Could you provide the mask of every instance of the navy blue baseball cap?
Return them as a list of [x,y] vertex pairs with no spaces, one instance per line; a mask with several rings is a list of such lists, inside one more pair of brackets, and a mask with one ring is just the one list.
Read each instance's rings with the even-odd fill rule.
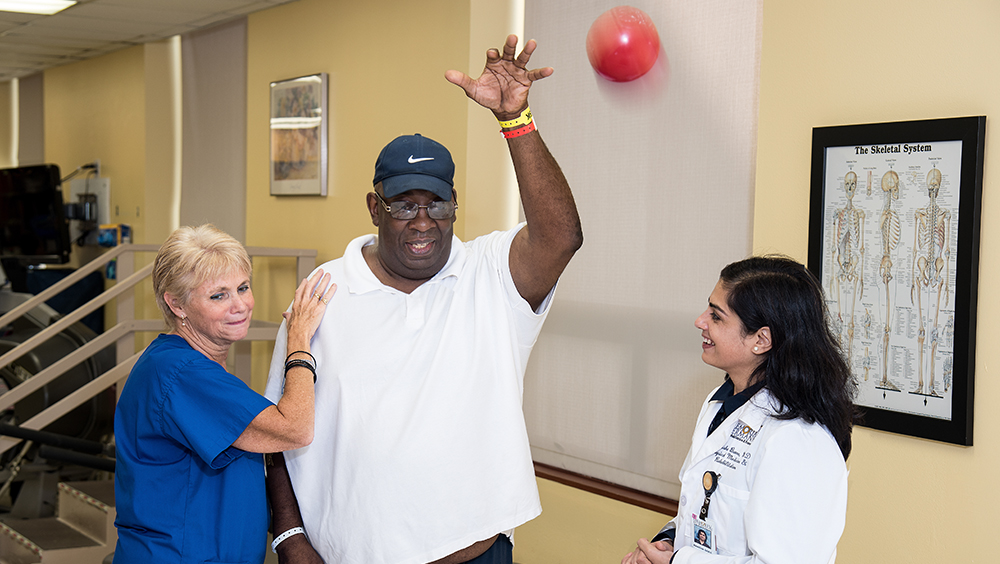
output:
[[416,134],[397,137],[383,148],[376,161],[373,185],[382,184],[384,197],[389,198],[410,190],[425,190],[431,192],[445,200],[451,200],[455,167],[450,152],[441,144],[429,138]]

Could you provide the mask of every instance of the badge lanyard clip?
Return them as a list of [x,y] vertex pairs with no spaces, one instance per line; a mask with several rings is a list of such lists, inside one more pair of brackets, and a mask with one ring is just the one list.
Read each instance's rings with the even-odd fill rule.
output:
[[711,471],[706,471],[703,476],[703,486],[705,493],[705,499],[699,515],[700,520],[707,520],[711,496],[716,490],[718,486],[720,475]]

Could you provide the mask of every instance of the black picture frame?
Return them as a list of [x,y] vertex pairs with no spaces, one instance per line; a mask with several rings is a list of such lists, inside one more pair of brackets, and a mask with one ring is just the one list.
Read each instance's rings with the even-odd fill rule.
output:
[[973,444],[974,379],[984,150],[986,116],[819,127],[813,128],[808,267],[823,284],[831,325],[860,387],[855,402],[862,414],[861,426],[969,447]]

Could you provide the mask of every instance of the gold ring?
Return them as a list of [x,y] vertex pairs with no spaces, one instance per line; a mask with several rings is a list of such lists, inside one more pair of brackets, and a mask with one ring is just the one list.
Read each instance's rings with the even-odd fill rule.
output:
[[330,304],[329,303],[329,300],[326,298],[321,298],[321,301],[326,305]]
[[314,297],[317,299],[322,299],[322,295],[319,293],[317,292],[313,294],[313,298]]

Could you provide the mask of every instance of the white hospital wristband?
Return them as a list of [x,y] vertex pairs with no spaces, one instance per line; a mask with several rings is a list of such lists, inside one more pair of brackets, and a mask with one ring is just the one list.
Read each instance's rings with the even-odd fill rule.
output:
[[279,544],[290,537],[299,534],[305,534],[304,528],[300,527],[294,527],[288,530],[287,530],[274,539],[271,545],[272,552],[276,554],[276,549]]

